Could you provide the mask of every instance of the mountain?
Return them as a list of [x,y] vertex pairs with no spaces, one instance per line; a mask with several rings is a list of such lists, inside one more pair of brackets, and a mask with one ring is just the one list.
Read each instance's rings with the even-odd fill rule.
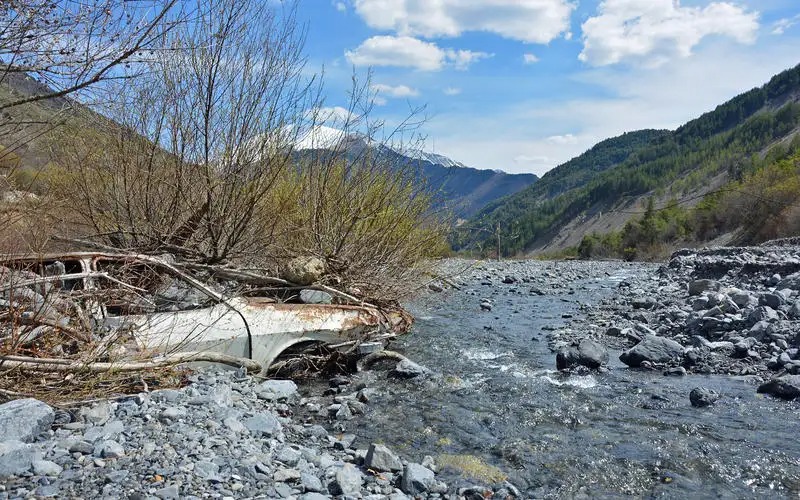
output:
[[620,231],[643,215],[667,206],[691,207],[707,202],[707,198],[724,189],[741,189],[733,183],[740,183],[754,175],[771,160],[789,157],[799,142],[793,140],[800,124],[800,65],[773,77],[767,84],[736,97],[673,131],[646,130],[628,133],[600,143],[582,155],[553,169],[533,186],[488,205],[464,225],[477,230],[455,232],[453,242],[455,249],[475,249],[487,246],[492,237],[485,229],[499,227],[505,238],[503,253],[509,255],[559,251],[576,246],[588,235],[609,234]]
[[336,148],[344,141],[347,149],[355,154],[359,153],[365,148],[370,148],[396,169],[400,169],[411,174],[433,194],[437,205],[452,213],[455,217],[463,219],[474,215],[488,204],[506,196],[516,193],[535,183],[539,178],[533,174],[511,174],[497,170],[475,169],[442,155],[418,149],[402,148],[366,140],[355,134],[346,134],[340,130],[325,126],[318,126],[298,139],[296,147],[300,150],[311,154]]

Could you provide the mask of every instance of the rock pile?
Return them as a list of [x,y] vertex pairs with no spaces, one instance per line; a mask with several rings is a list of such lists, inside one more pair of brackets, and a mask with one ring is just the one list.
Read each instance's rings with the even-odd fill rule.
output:
[[436,478],[430,458],[425,465],[404,461],[390,449],[377,443],[357,449],[354,435],[333,435],[321,426],[291,418],[295,413],[315,411],[336,422],[342,409],[357,410],[370,398],[370,389],[360,388],[352,394],[341,394],[334,388],[337,411],[317,405],[318,398],[302,398],[293,382],[276,380],[260,382],[240,372],[208,370],[190,376],[191,385],[179,390],[168,389],[155,391],[68,412],[58,411],[34,399],[15,400],[0,406],[0,497],[145,498],[295,498],[309,500],[334,497],[375,499],[440,498],[449,493],[449,486]]

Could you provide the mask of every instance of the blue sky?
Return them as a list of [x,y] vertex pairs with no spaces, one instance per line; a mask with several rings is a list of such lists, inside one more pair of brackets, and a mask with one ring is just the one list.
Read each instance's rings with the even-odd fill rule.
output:
[[363,77],[371,69],[376,101],[372,116],[393,124],[407,116],[410,108],[424,105],[427,120],[423,126],[427,149],[475,167],[542,174],[603,139],[640,128],[674,128],[742,92],[767,81],[774,74],[800,63],[800,0],[301,0],[299,19],[308,23],[307,50],[310,70],[325,69],[326,106],[345,106],[353,72]]

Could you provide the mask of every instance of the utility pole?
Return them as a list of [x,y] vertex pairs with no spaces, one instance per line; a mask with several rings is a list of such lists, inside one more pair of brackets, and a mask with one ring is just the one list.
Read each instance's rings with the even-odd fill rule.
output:
[[498,261],[502,260],[501,253],[501,238],[500,223],[498,222],[496,226],[496,231],[497,253],[497,259]]

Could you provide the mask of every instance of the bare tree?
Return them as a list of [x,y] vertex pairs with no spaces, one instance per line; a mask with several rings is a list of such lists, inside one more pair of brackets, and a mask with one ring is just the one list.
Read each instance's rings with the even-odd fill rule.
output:
[[256,0],[200,0],[196,19],[165,34],[165,50],[147,62],[146,74],[135,81],[121,81],[116,99],[103,113],[122,125],[106,124],[116,133],[88,135],[77,141],[69,137],[73,152],[67,175],[81,195],[80,218],[90,231],[112,246],[148,251],[169,251],[204,263],[216,263],[255,252],[269,235],[277,214],[263,213],[275,207],[268,202],[282,176],[290,167],[294,138],[306,118],[306,110],[315,108],[318,91],[314,76],[306,76],[303,51],[304,31],[295,18],[296,6],[281,6]]
[[0,85],[15,77],[34,78],[43,84],[29,94],[9,95],[0,100],[0,111],[43,100],[50,100],[85,90],[108,80],[130,77],[142,69],[135,63],[157,48],[167,31],[188,19],[178,0],[5,0],[0,5]]

